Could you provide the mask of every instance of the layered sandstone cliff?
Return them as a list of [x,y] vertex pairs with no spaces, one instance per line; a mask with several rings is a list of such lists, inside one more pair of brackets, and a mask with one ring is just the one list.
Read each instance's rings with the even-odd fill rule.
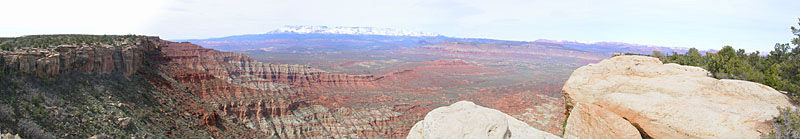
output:
[[0,52],[0,56],[2,56],[3,64],[4,68],[11,71],[17,71],[21,73],[35,75],[41,77],[50,77],[69,72],[96,73],[105,74],[103,73],[119,72],[125,75],[131,75],[144,66],[145,60],[145,52],[157,50],[157,46],[147,41],[125,41],[116,46],[102,44],[88,45],[61,45],[50,47],[46,49],[35,49],[32,51],[4,51]]
[[[598,123],[622,123],[616,115],[626,120],[631,125],[637,127],[642,136],[656,138],[758,138],[761,134],[769,132],[769,126],[767,122],[779,114],[777,107],[793,107],[786,96],[767,86],[753,82],[734,80],[721,80],[708,77],[709,73],[701,68],[674,64],[664,64],[656,58],[641,56],[616,56],[596,64],[591,64],[575,70],[570,78],[566,83],[562,91],[566,99],[567,107],[570,111],[567,126],[567,136],[573,133],[577,137],[600,138],[609,132],[595,132],[598,125],[569,123],[574,120],[586,122],[599,121]],[[587,117],[584,111],[588,111],[581,105],[594,106],[600,106],[592,111],[610,111],[614,114],[600,114],[607,116]],[[613,127],[617,129],[607,129],[604,131],[629,131],[629,126]],[[619,132],[626,136],[634,134]],[[593,135],[584,134],[597,133]]]
[[[385,105],[378,107],[343,107],[335,102],[327,102],[327,95],[340,93],[349,94],[353,90],[368,90],[379,87],[374,81],[381,80],[370,75],[352,75],[328,72],[306,66],[262,63],[254,61],[244,54],[218,51],[187,43],[162,42],[164,46],[161,50],[163,64],[161,69],[185,87],[188,91],[202,96],[202,102],[212,107],[212,111],[202,115],[206,117],[208,125],[239,126],[249,128],[252,132],[229,136],[239,138],[318,138],[323,137],[346,138],[402,138],[411,126],[412,120],[422,117],[408,111],[426,111],[430,109],[415,106],[397,105]],[[221,136],[234,133],[220,131]],[[356,99],[355,102],[370,101]]]
[[409,132],[407,138],[412,139],[438,139],[453,138],[482,139],[484,138],[493,139],[560,139],[560,137],[534,128],[525,123],[497,110],[492,109],[476,105],[468,101],[460,101],[451,105],[437,108],[428,113],[423,120],[416,123]]
[[[251,89],[277,91],[290,86],[295,88],[318,87],[326,86],[335,87],[368,87],[370,82],[377,79],[371,75],[350,75],[326,72],[322,70],[312,68],[308,66],[298,65],[274,64],[257,62],[253,60],[246,55],[241,53],[223,52],[206,48],[189,43],[179,43],[165,42],[168,44],[162,49],[162,53],[166,59],[169,59],[169,63],[190,70],[196,70],[204,72],[215,78],[220,79],[228,83],[245,87]],[[190,74],[180,78],[205,78],[203,77],[194,77]]]

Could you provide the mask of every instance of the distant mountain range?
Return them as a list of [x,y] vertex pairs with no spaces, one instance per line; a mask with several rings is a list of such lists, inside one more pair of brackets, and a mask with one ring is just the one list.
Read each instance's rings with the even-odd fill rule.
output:
[[287,33],[306,34],[338,34],[361,35],[372,35],[395,36],[413,36],[417,37],[428,36],[441,36],[435,33],[419,32],[397,29],[384,28],[362,27],[347,27],[337,26],[333,27],[323,26],[310,26],[306,25],[304,26],[285,26],[268,33],[270,34],[283,34]]
[[[338,26],[334,27],[322,26],[285,26],[263,34],[255,34],[239,35],[216,38],[181,40],[172,40],[175,41],[184,41],[223,51],[245,51],[256,50],[287,51],[297,52],[298,51],[335,51],[358,50],[389,50],[407,48],[416,48],[421,46],[436,45],[449,42],[486,43],[513,44],[519,44],[519,41],[513,41],[479,38],[459,38],[446,36],[434,33],[418,32],[406,30],[384,28],[362,27],[344,27]],[[673,52],[684,53],[689,49],[682,47],[668,47],[616,42],[607,42],[585,43],[573,41],[561,41],[540,39],[529,43],[535,43],[545,45],[559,45],[564,47],[580,51],[609,54],[620,53],[652,54],[653,51],[659,51],[668,55]]]
[[[572,41],[560,40],[562,41],[554,40],[540,39],[533,42],[547,43],[558,44],[570,48],[591,52],[604,53],[625,53],[648,54],[652,54],[653,51],[659,51],[670,56],[674,51],[682,55],[690,49],[686,47],[672,47],[660,46],[637,44],[633,43],[615,42],[598,42],[588,43],[576,41]],[[700,50],[701,53],[708,52],[715,52],[715,50]]]

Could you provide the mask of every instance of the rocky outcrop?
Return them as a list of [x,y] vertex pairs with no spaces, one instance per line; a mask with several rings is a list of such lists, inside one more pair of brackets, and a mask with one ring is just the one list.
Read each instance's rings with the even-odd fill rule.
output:
[[641,139],[641,136],[636,128],[620,116],[593,104],[577,103],[571,111],[565,126],[564,137],[570,139],[574,138],[593,139],[615,138],[620,139]]
[[69,72],[94,73],[101,74],[115,72],[119,72],[125,75],[131,75],[144,66],[145,60],[145,52],[156,50],[158,47],[147,41],[131,41],[129,42],[123,42],[116,46],[108,45],[62,45],[56,46],[46,49],[41,49],[30,52],[25,52],[17,51],[13,52],[9,51],[0,52],[3,60],[2,66],[11,71],[17,71],[21,73],[35,75],[41,77],[50,77]]
[[88,138],[89,139],[112,139],[112,137],[107,136],[109,135],[102,134],[98,134],[100,135],[95,135]]
[[461,101],[448,106],[437,108],[428,113],[423,120],[416,123],[409,132],[407,138],[412,139],[421,139],[425,138],[429,139],[448,138],[478,138],[501,139],[513,138],[528,139],[539,138],[558,139],[559,137],[554,135],[534,128],[525,123],[497,110],[491,109],[476,105],[468,101]]
[[0,134],[0,139],[21,139],[21,137],[20,136],[15,134],[13,135],[9,133],[4,133],[6,134]]
[[701,68],[674,64],[664,64],[656,58],[641,56],[616,56],[598,63],[585,66],[575,70],[564,86],[563,92],[568,110],[578,109],[578,103],[593,104],[619,115],[638,128],[642,135],[657,138],[757,138],[763,133],[768,132],[769,125],[764,123],[778,115],[778,107],[793,107],[786,96],[767,86],[753,82],[734,80],[721,80],[708,77],[709,73]]

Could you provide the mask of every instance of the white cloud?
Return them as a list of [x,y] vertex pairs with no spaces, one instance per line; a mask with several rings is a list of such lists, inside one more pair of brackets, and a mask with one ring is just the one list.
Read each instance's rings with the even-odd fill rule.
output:
[[75,33],[94,34],[120,34],[139,33],[155,19],[157,14],[168,4],[163,1],[155,0],[123,1],[107,0],[8,0],[1,3],[0,10],[2,20],[0,20],[0,36],[16,36],[34,34],[63,34],[67,33],[71,34]]
[[131,1],[105,0],[52,1],[36,0],[12,0],[3,2],[0,8],[3,16],[0,21],[0,36],[15,36],[27,34],[74,33],[109,34],[126,34],[130,33],[156,35],[169,39],[203,38],[242,34],[263,33],[284,25],[370,26],[417,30],[459,37],[480,37],[517,40],[555,39],[589,41],[618,41],[647,44],[707,48],[717,49],[724,45],[732,45],[750,50],[769,50],[774,42],[785,42],[791,37],[787,28],[796,23],[800,13],[800,1],[794,0],[657,0],[639,1],[617,0],[598,1],[592,0],[564,0],[560,1],[538,0],[353,0],[340,1],[320,0],[230,0],[222,1],[200,0],[153,0]]

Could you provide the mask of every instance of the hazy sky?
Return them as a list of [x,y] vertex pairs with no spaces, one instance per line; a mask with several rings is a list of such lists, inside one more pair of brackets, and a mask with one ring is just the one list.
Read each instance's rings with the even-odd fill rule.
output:
[[105,0],[0,0],[0,36],[15,36],[35,34],[62,34],[66,33],[95,34],[132,34],[155,35],[168,39],[206,38],[242,34],[254,34],[267,32],[284,25],[363,26],[393,28],[437,33],[457,37],[477,37],[510,40],[532,41],[538,39],[571,40],[588,42],[597,41],[613,41],[666,46],[693,47],[704,49],[718,49],[725,45],[751,50],[771,50],[775,42],[786,43],[792,36],[788,28],[797,24],[800,13],[800,0],[641,0],[637,1],[621,0],[431,0],[241,0],[145,0],[127,1]]

